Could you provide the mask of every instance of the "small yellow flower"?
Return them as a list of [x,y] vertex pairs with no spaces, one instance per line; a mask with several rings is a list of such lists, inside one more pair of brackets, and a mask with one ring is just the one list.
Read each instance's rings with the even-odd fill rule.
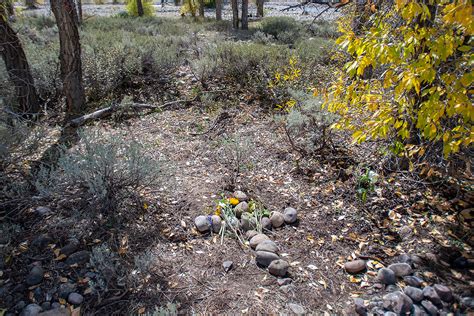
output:
[[221,214],[221,208],[219,204],[216,208],[215,212],[214,213],[215,215],[220,216]]
[[149,206],[148,205],[146,202],[143,204],[143,208],[146,210],[147,210]]
[[229,198],[229,200],[230,204],[235,206],[235,205],[239,204],[239,200],[236,198]]

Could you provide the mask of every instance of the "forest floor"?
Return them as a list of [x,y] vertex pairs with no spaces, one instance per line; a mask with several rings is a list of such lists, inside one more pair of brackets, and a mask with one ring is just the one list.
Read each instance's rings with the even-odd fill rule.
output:
[[[304,158],[292,148],[282,127],[272,110],[262,108],[257,100],[249,97],[244,89],[237,102],[227,103],[230,87],[208,87],[211,100],[204,102],[192,95],[199,85],[186,65],[175,72],[181,97],[194,101],[146,114],[99,121],[85,127],[104,137],[120,137],[141,142],[150,154],[162,162],[163,174],[156,175],[159,184],[150,188],[140,197],[144,202],[140,212],[107,214],[79,208],[75,200],[38,201],[22,212],[21,233],[11,230],[10,239],[2,240],[2,259],[0,267],[0,310],[21,311],[27,303],[56,300],[60,288],[69,283],[85,299],[83,304],[69,304],[63,296],[57,301],[77,313],[102,315],[151,314],[160,306],[163,313],[173,313],[174,307],[182,314],[298,314],[302,311],[315,314],[355,314],[354,298],[372,299],[407,285],[401,280],[391,287],[382,285],[375,277],[379,269],[401,260],[399,255],[408,254],[415,273],[427,284],[443,284],[449,286],[456,296],[456,303],[447,309],[467,313],[471,310],[460,304],[461,298],[473,297],[472,208],[474,196],[462,183],[450,178],[438,178],[437,170],[423,176],[403,170],[387,170],[388,158],[379,151],[379,143],[353,144],[347,134],[339,133],[333,140],[337,147]],[[288,276],[292,284],[280,286],[278,279],[256,265],[254,251],[232,238],[198,233],[194,227],[194,218],[199,215],[212,213],[221,195],[230,196],[234,190],[242,191],[271,211],[282,211],[286,206],[298,210],[298,223],[267,232],[279,247],[281,257],[290,263]],[[379,176],[374,188],[363,202],[357,195],[359,180],[369,168]],[[43,283],[24,286],[32,266],[40,264],[45,270]],[[344,263],[355,259],[367,260],[367,270],[355,275],[345,272]],[[222,265],[227,260],[233,261],[233,268],[226,273]],[[37,207],[47,207],[50,212],[42,214]],[[220,101],[221,106],[214,106],[213,98]],[[80,243],[71,245],[73,235]],[[86,260],[74,255],[82,252]],[[66,252],[68,246],[75,249]]]

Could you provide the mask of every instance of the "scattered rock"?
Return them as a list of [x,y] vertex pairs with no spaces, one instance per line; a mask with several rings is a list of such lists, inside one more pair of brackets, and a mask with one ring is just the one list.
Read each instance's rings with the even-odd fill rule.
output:
[[424,281],[420,278],[416,276],[406,276],[402,279],[409,285],[415,287],[422,287]]
[[248,203],[244,201],[245,202],[241,202],[234,208],[235,214],[236,212],[236,217],[239,218],[241,217],[243,213],[247,212],[249,208]]
[[390,285],[391,284],[395,284],[396,282],[396,278],[395,274],[391,269],[385,268],[381,268],[378,272],[377,276],[377,280],[384,284]]
[[44,249],[47,245],[53,241],[51,237],[45,234],[41,234],[34,239],[31,244],[32,248],[35,248],[36,250],[40,250]]
[[412,237],[413,231],[411,227],[407,226],[404,226],[400,228],[398,232],[402,240],[406,240]]
[[272,229],[272,225],[271,220],[267,217],[263,217],[262,219],[261,217],[260,223],[262,227],[262,229],[266,230],[268,231]]
[[90,252],[88,251],[83,250],[83,251],[76,252],[69,256],[67,260],[64,262],[68,265],[72,265],[77,264],[79,265],[87,263],[90,259]]
[[415,287],[409,286],[408,286],[404,289],[404,293],[408,296],[415,302],[420,302],[422,301],[424,297],[423,292],[421,289]]
[[[433,303],[437,306],[441,307],[442,306],[442,302],[439,296],[434,288],[430,286],[426,286],[423,290],[423,293],[424,297]],[[424,306],[423,303],[422,305]]]
[[421,303],[421,304],[431,316],[435,316],[438,315],[438,310],[437,308],[431,301],[427,300],[423,300]]
[[288,293],[295,290],[295,286],[291,284],[286,285],[280,286],[280,290],[284,292],[284,293]]
[[227,272],[231,270],[233,266],[233,262],[231,261],[224,261],[223,264],[224,271]]
[[42,267],[38,266],[36,266],[32,268],[25,280],[27,285],[30,286],[36,285],[41,283],[43,280],[44,275],[44,271]]
[[52,309],[48,311],[38,314],[38,316],[70,316],[71,314],[68,309],[59,307],[59,308]]
[[290,278],[279,278],[278,277],[277,282],[279,286],[283,286],[288,285],[292,283],[292,279]]
[[461,305],[468,308],[474,309],[474,298],[472,297],[462,297],[460,300]]
[[288,224],[292,224],[296,222],[297,220],[297,211],[293,208],[289,207],[284,210],[283,218],[284,216],[284,222]]
[[405,263],[410,265],[411,266],[413,262],[412,263],[412,259],[411,256],[405,253],[400,255],[399,255],[397,259],[398,262],[401,263]]
[[49,214],[50,212],[51,214],[51,210],[49,207],[41,206],[40,206],[35,209],[35,210],[37,214],[41,216],[45,216]]
[[410,312],[413,304],[412,300],[406,295],[400,291],[396,291],[385,295],[383,298],[383,307],[388,310],[396,313],[400,315],[400,314],[404,314]]
[[258,246],[257,245],[266,240],[269,240],[269,237],[264,234],[258,234],[256,235],[250,239],[250,245],[252,249],[254,249]]
[[366,269],[366,261],[364,260],[355,260],[347,262],[344,265],[345,270],[349,273],[354,274],[360,273]]
[[413,307],[412,315],[415,316],[426,316],[428,315],[424,309],[418,305],[415,304]]
[[397,285],[393,284],[386,286],[386,292],[392,292],[399,291],[400,289]]
[[391,311],[386,311],[386,312],[382,314],[385,316],[398,316],[398,314]]
[[257,226],[257,222],[256,218],[252,216],[248,213],[244,213],[241,215],[240,222],[240,226],[243,231],[254,230],[255,230]]
[[363,316],[367,315],[367,307],[366,307],[363,299],[359,298],[355,298],[354,301],[354,308],[355,312],[359,315],[363,315]]
[[51,303],[49,302],[43,302],[41,305],[42,310],[45,311],[50,310],[51,308]]
[[240,191],[236,191],[233,193],[233,197],[237,198],[238,200],[242,202],[244,201],[248,201],[248,197],[244,192]]
[[14,307],[14,310],[19,311],[20,311],[25,308],[26,304],[23,300],[19,300],[21,301],[18,301]]
[[250,239],[258,234],[258,232],[254,230],[250,230],[246,231],[245,235],[247,239],[247,240],[251,240]]
[[24,308],[20,314],[20,316],[36,316],[41,312],[42,308],[37,304],[29,304]]
[[60,284],[58,291],[58,296],[63,299],[67,299],[70,293],[74,292],[76,287],[74,284],[70,283],[62,283],[64,284]]
[[271,262],[269,266],[268,265],[269,273],[271,274],[278,277],[282,277],[286,275],[289,267],[289,265],[287,261],[280,259],[279,259]]
[[218,233],[220,230],[222,225],[221,220],[221,218],[217,215],[212,215],[211,218],[212,227],[212,231],[215,233]]
[[258,244],[256,248],[256,251],[264,251],[271,252],[277,254],[279,250],[278,247],[275,242],[274,242],[270,240],[264,240]]
[[67,300],[70,304],[77,305],[83,304],[82,303],[84,299],[83,296],[78,293],[72,292],[74,293],[70,293]]
[[80,244],[78,240],[74,238],[73,237],[65,246],[60,249],[60,253],[65,255],[68,256],[77,251]]
[[196,227],[199,232],[204,233],[210,230],[211,226],[211,224],[207,216],[201,215],[196,217],[194,222]]
[[271,223],[274,228],[278,228],[282,226],[284,223],[284,219],[283,214],[280,213],[280,212],[274,211],[276,212],[272,212],[270,219]]
[[438,295],[442,301],[448,302],[448,303],[453,301],[453,295],[451,290],[446,286],[439,284],[435,284],[433,287]]
[[268,267],[272,261],[280,259],[279,258],[279,256],[273,253],[264,251],[257,251],[256,254],[256,262],[262,266],[264,267]]
[[291,311],[297,315],[304,315],[305,313],[305,309],[300,305],[292,303],[289,303],[288,306]]
[[406,263],[395,263],[388,266],[388,269],[391,269],[395,274],[395,276],[399,277],[403,277],[412,274],[413,271],[410,265]]

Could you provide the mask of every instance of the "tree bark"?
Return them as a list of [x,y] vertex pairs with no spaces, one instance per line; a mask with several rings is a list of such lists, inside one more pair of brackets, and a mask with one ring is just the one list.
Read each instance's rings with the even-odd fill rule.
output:
[[248,0],[242,0],[242,10],[241,23],[241,27],[243,30],[247,30],[248,28]]
[[77,5],[78,21],[79,25],[82,24],[83,19],[82,4],[82,0],[77,0]]
[[60,44],[60,57],[61,75],[63,83],[63,92],[66,98],[66,103],[67,107],[65,120],[69,120],[77,116],[83,111],[85,104],[85,94],[82,82],[82,71],[81,50],[79,38],[79,34],[77,24],[77,13],[74,6],[73,0],[51,0],[51,6],[58,27]]
[[[137,2],[137,10],[138,16],[142,17],[144,14],[143,5],[142,0],[136,0]],[[132,1],[134,0],[130,0]]]
[[257,17],[263,17],[264,15],[264,0],[256,0],[257,8]]
[[7,9],[3,5],[5,0],[0,0],[0,53],[5,64],[9,77],[15,88],[18,104],[12,110],[25,117],[29,117],[40,112],[40,101],[34,85],[34,80],[32,76],[26,56],[18,36],[8,23]]
[[199,8],[198,7],[199,12],[199,16],[202,17],[204,17],[204,0],[198,0]]
[[216,0],[216,20],[220,21],[221,19],[222,21],[222,14],[223,0]]
[[232,24],[234,29],[238,29],[239,27],[239,19],[238,4],[238,0],[231,0],[232,12]]

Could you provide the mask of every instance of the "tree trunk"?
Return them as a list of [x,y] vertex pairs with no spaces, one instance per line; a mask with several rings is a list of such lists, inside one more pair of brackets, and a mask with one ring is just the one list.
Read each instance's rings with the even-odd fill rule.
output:
[[0,0],[0,53],[4,61],[9,77],[15,88],[18,105],[12,109],[17,113],[23,115],[21,116],[29,117],[40,112],[40,101],[34,85],[34,80],[31,74],[28,62],[20,41],[17,35],[8,23],[8,19],[6,9],[3,5],[4,1]]
[[238,29],[239,27],[239,19],[238,4],[238,0],[231,0],[232,12],[232,24],[234,29]]
[[256,0],[257,8],[257,17],[263,17],[264,15],[264,0]]
[[180,0],[174,0],[175,7],[176,6],[180,6]]
[[[144,14],[143,6],[142,1],[143,0],[136,0],[137,2],[137,10],[138,16],[142,17]],[[132,1],[134,0],[129,0]]]
[[223,0],[216,0],[216,20],[220,21],[221,19],[222,21],[222,14]]
[[65,118],[67,121],[79,115],[83,110],[85,103],[85,94],[82,82],[82,71],[81,50],[79,38],[79,34],[77,24],[77,13],[74,7],[73,0],[51,0],[52,11],[55,16],[59,33],[60,47],[60,57],[61,75],[63,83],[63,92],[66,98],[67,109]]
[[248,0],[242,0],[242,12],[241,23],[241,27],[243,30],[247,30],[248,28]]
[[82,4],[82,0],[77,0],[77,5],[78,21],[79,25],[82,24],[83,19]]
[[204,0],[198,0],[198,4],[199,6],[198,11],[199,9],[199,15],[200,17],[204,17]]

